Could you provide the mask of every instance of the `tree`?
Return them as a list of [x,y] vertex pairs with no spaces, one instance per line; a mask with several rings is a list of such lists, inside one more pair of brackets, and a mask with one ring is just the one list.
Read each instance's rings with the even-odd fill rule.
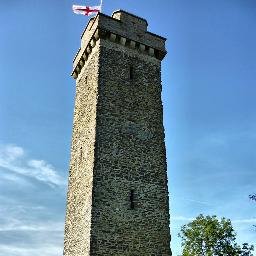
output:
[[194,220],[186,225],[182,226],[179,236],[182,240],[182,245],[183,249],[182,256],[252,256],[251,251],[253,251],[253,246],[249,246],[248,244],[244,244],[242,248],[235,242],[236,238],[236,234],[233,228],[230,220],[223,218],[219,221],[216,216],[204,216],[201,214]]
[[254,247],[253,246],[248,244],[249,243],[244,243],[240,252],[240,256],[253,256],[252,252],[254,249]]
[[254,201],[256,201],[256,194],[253,194],[249,195],[249,198]]

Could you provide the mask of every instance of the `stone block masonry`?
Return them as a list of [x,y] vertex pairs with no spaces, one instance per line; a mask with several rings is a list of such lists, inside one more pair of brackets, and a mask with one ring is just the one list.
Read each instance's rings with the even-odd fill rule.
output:
[[65,230],[64,251],[64,256],[167,256],[171,255],[170,244],[169,213],[166,158],[164,138],[163,115],[161,96],[161,61],[165,55],[165,39],[157,35],[147,32],[147,21],[141,18],[123,11],[117,11],[110,17],[100,13],[90,20],[82,36],[81,46],[74,60],[74,68],[71,75],[76,79],[76,94],[73,129]]

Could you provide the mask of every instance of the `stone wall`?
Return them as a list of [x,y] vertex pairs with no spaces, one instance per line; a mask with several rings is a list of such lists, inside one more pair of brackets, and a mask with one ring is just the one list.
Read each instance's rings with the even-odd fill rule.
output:
[[98,47],[95,47],[86,66],[82,70],[76,84],[76,95],[74,115],[71,154],[69,180],[69,184],[67,200],[67,207],[65,229],[64,252],[64,256],[83,256],[90,255],[90,241],[91,219],[92,191],[94,161],[95,163],[94,154],[96,128],[96,106],[98,91],[98,64],[99,54]]
[[[122,46],[116,45],[106,40],[100,40],[99,93],[97,112],[95,162],[93,188],[93,197],[91,245],[91,255],[116,255],[170,256],[170,248],[169,213],[166,169],[166,162],[162,116],[160,68],[160,62],[152,57],[142,55],[133,51],[128,51]],[[132,189],[134,193],[134,209],[131,209],[130,194]],[[133,79],[128,78],[131,65],[133,69]]]

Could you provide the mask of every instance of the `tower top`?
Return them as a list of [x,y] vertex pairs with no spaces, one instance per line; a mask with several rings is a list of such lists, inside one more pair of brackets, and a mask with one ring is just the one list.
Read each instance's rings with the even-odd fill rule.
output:
[[75,79],[80,72],[83,65],[95,44],[99,38],[109,40],[113,42],[135,50],[137,50],[144,54],[150,55],[150,56],[159,60],[162,60],[166,54],[165,44],[166,38],[155,34],[151,32],[147,31],[148,24],[146,19],[137,16],[133,14],[127,12],[123,10],[118,10],[113,12],[112,17],[102,13],[98,13],[96,17],[91,18],[88,23],[82,34],[81,39],[81,46],[76,55],[73,62],[73,68],[72,75]]

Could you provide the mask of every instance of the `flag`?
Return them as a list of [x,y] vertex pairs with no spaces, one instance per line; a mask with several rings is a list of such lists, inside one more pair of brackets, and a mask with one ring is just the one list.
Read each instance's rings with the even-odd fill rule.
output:
[[72,8],[74,13],[78,14],[87,15],[87,16],[92,15],[101,11],[101,5],[97,6],[85,6],[73,5]]

